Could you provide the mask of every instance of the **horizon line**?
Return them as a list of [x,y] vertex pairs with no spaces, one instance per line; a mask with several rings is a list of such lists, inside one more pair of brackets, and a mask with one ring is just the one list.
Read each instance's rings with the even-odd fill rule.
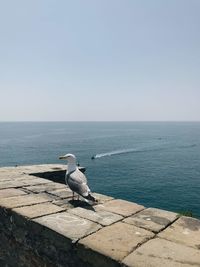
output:
[[146,123],[165,122],[200,122],[200,120],[95,120],[75,120],[9,120],[1,121],[0,119],[0,123],[9,123],[32,122],[42,123],[51,122],[79,122],[77,123],[84,122],[82,123],[87,122],[87,123],[90,122],[96,123],[105,122],[103,123],[109,122],[107,123],[116,122],[124,123],[129,122],[142,122]]

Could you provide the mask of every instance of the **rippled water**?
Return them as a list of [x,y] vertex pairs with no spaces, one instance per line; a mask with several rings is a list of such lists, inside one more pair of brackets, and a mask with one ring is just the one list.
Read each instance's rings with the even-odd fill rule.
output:
[[[0,166],[10,166],[28,164],[55,163],[60,163],[58,157],[63,154],[70,152],[75,154],[81,165],[87,168],[86,172],[91,189],[98,192],[133,201],[140,203],[146,206],[151,206],[176,211],[184,211],[191,210],[195,216],[200,217],[200,123],[189,123],[183,122],[175,123],[120,122],[20,122],[18,123],[0,123]],[[96,158],[91,161],[91,157]]]

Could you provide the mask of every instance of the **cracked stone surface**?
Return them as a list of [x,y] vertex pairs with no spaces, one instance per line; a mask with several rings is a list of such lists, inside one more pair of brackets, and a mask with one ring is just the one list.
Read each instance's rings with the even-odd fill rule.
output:
[[44,266],[49,267],[59,266],[64,267],[118,267],[122,266],[135,267],[200,267],[200,221],[194,218],[180,217],[175,213],[153,208],[146,208],[141,205],[127,201],[96,193],[92,193],[98,202],[91,205],[82,200],[71,200],[71,190],[64,184],[57,183],[63,182],[66,166],[58,164],[43,165],[11,167],[0,168],[0,266],[18,266],[40,267]]
[[[72,209],[78,207],[82,207],[87,208],[88,206],[88,208],[92,207],[91,205],[86,202],[82,200],[73,200],[70,198],[62,199],[58,198],[58,199],[53,201],[52,203],[59,206],[64,208],[67,209]],[[55,195],[54,197],[56,197]]]
[[41,165],[37,165],[21,166],[13,167],[14,172],[15,171],[24,173],[29,174],[35,173],[46,172],[58,170],[66,170],[66,165],[58,164],[54,165],[56,164],[39,164]]
[[11,188],[15,188],[22,187],[24,185],[23,181],[17,181],[19,180],[14,181],[8,180],[10,181],[0,181],[0,188],[2,189]]
[[59,197],[62,198],[72,198],[72,194],[73,195],[71,190],[65,186],[65,188],[54,190],[48,191],[49,193]]
[[26,194],[28,195],[17,196],[8,198],[0,199],[0,205],[6,208],[14,208],[23,206],[27,206],[29,205],[41,203],[50,201],[46,195],[44,194]]
[[102,204],[106,202],[115,199],[113,197],[97,193],[93,193],[92,191],[92,196],[94,196],[100,205],[101,204]]
[[110,226],[108,226],[89,236],[81,240],[79,243],[90,249],[100,253],[117,261],[121,260],[137,247],[141,243],[153,237],[154,235],[153,233],[148,231],[141,228],[136,227],[136,226],[120,222],[118,222]]
[[22,187],[28,185],[37,185],[41,184],[52,183],[52,182],[46,179],[40,178],[35,178],[35,177],[31,179],[30,180],[30,176],[28,179],[22,178],[24,179],[20,179],[5,181],[0,181],[0,187],[1,189],[12,188]]
[[66,187],[65,185],[58,183],[54,183],[52,182],[50,183],[39,185],[30,186],[24,187],[28,190],[35,193],[48,192],[54,190],[61,189]]
[[37,219],[34,219],[34,221],[51,229],[55,231],[72,240],[76,240],[99,230],[101,227],[100,225],[95,223],[79,217],[66,212],[61,212],[63,213],[54,214],[46,216],[41,217]]
[[0,198],[7,198],[17,196],[23,195],[27,194],[23,191],[19,189],[13,188],[7,188],[9,189],[4,189],[0,190]]
[[73,204],[68,200],[70,199],[56,199],[58,200],[53,200],[53,202],[52,203],[58,206],[62,207],[66,209],[70,209],[74,208]]
[[148,208],[132,216],[125,219],[124,222],[128,223],[150,230],[154,232],[158,232],[165,228],[168,225],[174,221],[178,216],[178,214],[171,212],[159,209],[153,208]]
[[38,204],[30,206],[26,206],[18,208],[14,208],[13,211],[22,215],[29,218],[33,218],[50,214],[55,213],[57,213],[65,210],[64,208],[60,207],[57,206],[51,203],[41,203],[43,204]]
[[84,218],[98,223],[104,226],[106,226],[123,219],[123,217],[119,215],[106,211],[100,210],[95,211],[95,207],[91,208],[91,210],[84,208],[78,207],[76,208],[68,210],[70,211],[68,212],[73,214]]
[[119,199],[116,199],[109,201],[103,204],[96,206],[97,209],[101,210],[105,210],[111,212],[116,213],[123,216],[129,216],[138,212],[139,211],[143,210],[144,208],[142,205],[138,205],[138,204],[123,200]]
[[20,181],[22,182],[24,186],[27,185],[34,185],[45,184],[52,183],[52,181],[42,178],[34,178],[34,175],[32,179],[25,179]]
[[195,248],[200,249],[200,221],[197,219],[184,216],[180,218],[174,223],[159,234],[159,237],[161,237],[171,241],[184,244]]
[[130,267],[147,267],[145,266],[152,267],[156,267],[160,266],[169,267],[195,267],[200,266],[200,251],[183,245],[174,243],[170,241],[158,238],[156,238],[147,242],[137,249],[123,260],[124,265]]

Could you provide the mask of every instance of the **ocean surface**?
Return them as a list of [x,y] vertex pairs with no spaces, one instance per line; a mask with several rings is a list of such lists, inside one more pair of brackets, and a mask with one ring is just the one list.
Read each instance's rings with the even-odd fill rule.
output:
[[[8,166],[53,163],[65,163],[57,158],[65,153],[73,153],[76,155],[80,165],[86,167],[86,172],[91,190],[101,193],[139,203],[148,207],[155,207],[178,212],[192,211],[193,216],[200,218],[200,122],[19,122],[13,123],[0,122],[0,166]],[[91,157],[95,157],[92,161]]]

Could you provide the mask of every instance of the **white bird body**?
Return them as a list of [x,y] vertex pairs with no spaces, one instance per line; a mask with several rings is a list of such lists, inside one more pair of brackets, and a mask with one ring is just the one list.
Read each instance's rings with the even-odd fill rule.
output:
[[69,187],[72,191],[74,197],[74,192],[75,192],[80,195],[86,199],[90,200],[95,201],[95,198],[91,196],[90,191],[91,193],[90,189],[87,184],[87,179],[85,175],[80,171],[76,164],[76,157],[72,154],[66,154],[65,156],[61,156],[60,159],[67,159],[68,163],[65,179],[66,182]]

